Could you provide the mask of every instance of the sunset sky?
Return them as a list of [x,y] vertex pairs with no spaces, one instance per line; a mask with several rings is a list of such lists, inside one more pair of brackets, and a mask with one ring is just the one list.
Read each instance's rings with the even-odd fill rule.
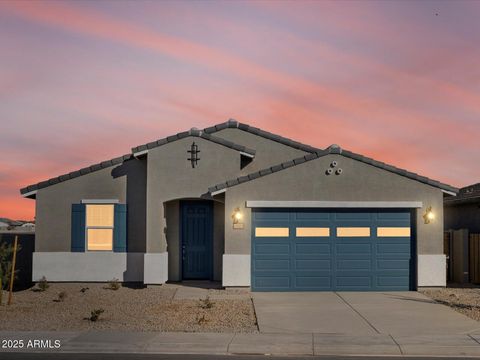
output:
[[202,128],[231,118],[321,148],[336,143],[345,148],[459,187],[480,181],[480,2],[442,1],[262,2],[140,1],[10,2],[1,1],[0,7],[0,217],[31,219],[34,215],[34,200],[22,199],[18,188],[130,152],[131,147],[194,127]]

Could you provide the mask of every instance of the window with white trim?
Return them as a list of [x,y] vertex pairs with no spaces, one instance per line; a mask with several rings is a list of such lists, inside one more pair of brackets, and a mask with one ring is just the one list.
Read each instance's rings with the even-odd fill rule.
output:
[[86,247],[88,251],[113,251],[114,210],[114,204],[86,204]]

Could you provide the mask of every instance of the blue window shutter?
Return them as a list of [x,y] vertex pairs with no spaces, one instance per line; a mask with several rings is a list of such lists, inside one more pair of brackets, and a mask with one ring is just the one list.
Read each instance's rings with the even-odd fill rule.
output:
[[85,204],[72,204],[71,221],[71,252],[85,252],[85,229],[86,209]]
[[114,239],[113,248],[114,252],[127,252],[127,211],[126,204],[114,204]]

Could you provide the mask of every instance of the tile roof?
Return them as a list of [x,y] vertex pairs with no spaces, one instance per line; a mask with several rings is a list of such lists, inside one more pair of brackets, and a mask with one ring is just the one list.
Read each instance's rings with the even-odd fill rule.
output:
[[306,152],[313,153],[322,150],[299,142],[283,137],[243,123],[241,123],[233,119],[229,119],[227,122],[221,123],[214,126],[210,127],[204,129],[205,132],[211,134],[227,128],[236,128],[265,138],[286,145]]
[[81,176],[90,173],[106,168],[123,163],[124,161],[129,160],[133,158],[133,154],[127,154],[122,156],[118,157],[89,166],[76,171],[75,171],[52,178],[20,189],[20,194],[24,195],[37,190],[40,189]]
[[233,186],[253,180],[260,177],[264,176],[316,159],[329,154],[338,154],[373,166],[409,178],[450,192],[457,193],[458,189],[449,185],[445,184],[439,182],[406,170],[395,167],[350,151],[344,150],[337,145],[334,144],[324,150],[319,150],[315,152],[262,170],[234,179],[218,184],[208,189],[209,193],[214,193]]
[[132,152],[135,156],[135,154],[141,152],[164,145],[190,136],[197,137],[208,140],[217,144],[222,145],[235,150],[254,156],[255,154],[255,150],[246,147],[232,142],[222,138],[214,136],[204,131],[193,128],[188,131],[181,132],[174,135],[170,136],[142,145],[132,148]]
[[243,146],[194,128],[193,128],[188,131],[182,132],[147,144],[132,148],[133,155],[129,154],[109,160],[72,172],[37,183],[20,189],[20,193],[24,195],[43,188],[96,171],[101,169],[120,164],[126,160],[132,159],[135,153],[141,152],[153,148],[190,136],[202,138],[223,146],[242,152],[251,156],[255,156],[255,150]]

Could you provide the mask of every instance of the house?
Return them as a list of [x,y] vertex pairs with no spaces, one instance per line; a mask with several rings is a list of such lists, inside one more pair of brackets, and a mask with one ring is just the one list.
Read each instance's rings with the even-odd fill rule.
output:
[[472,233],[480,233],[480,182],[460,189],[458,195],[455,197],[446,197],[444,203],[445,230],[450,230],[467,229]]
[[22,230],[30,231],[34,231],[35,229],[35,223],[30,222],[26,222],[22,224],[19,228]]
[[0,230],[4,230],[8,229],[10,225],[9,222],[8,222],[4,219],[0,219]]
[[335,144],[323,150],[232,120],[224,123],[201,130],[194,128],[132,149],[130,154],[100,163],[23,188],[20,194],[36,200],[36,239],[33,263],[33,280],[46,276],[49,281],[107,281],[113,278],[155,284],[188,279],[220,280],[225,287],[250,286],[253,291],[408,290],[423,286],[445,286],[445,256],[443,252],[443,196],[457,194],[456,188],[343,149]]

